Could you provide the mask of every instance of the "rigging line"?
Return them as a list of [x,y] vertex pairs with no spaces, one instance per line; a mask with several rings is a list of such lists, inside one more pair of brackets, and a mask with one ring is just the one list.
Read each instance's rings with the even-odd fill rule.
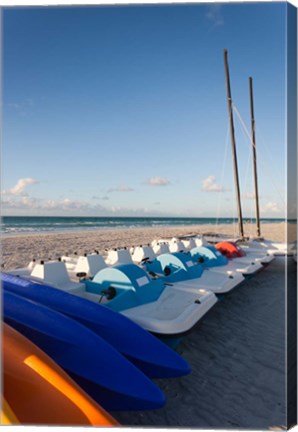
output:
[[[273,176],[271,176],[270,170],[264,161],[262,157],[258,159],[262,162],[261,163],[266,170],[268,175],[268,177],[270,177],[275,188],[278,193],[283,204],[286,205],[285,200],[280,190],[277,186]],[[242,126],[250,142],[248,145],[256,147],[253,143],[251,137],[243,120],[236,106],[233,103],[233,108],[236,114],[239,119],[240,123]],[[258,153],[260,154],[259,150]]]
[[[226,164],[228,147],[229,129],[229,122],[228,122],[226,135],[225,146],[224,157],[222,171],[221,176],[220,185],[223,185],[223,182],[225,174]],[[217,214],[216,225],[220,224],[219,223],[219,215],[221,210],[222,196],[222,192],[221,192],[219,197],[217,209]]]
[[232,226],[233,238],[237,238],[238,236],[238,228],[236,218],[236,188],[234,182],[233,183],[233,187],[232,192],[233,196],[232,203]]
[[[248,206],[249,210],[248,214],[252,215],[252,201],[254,197],[254,192],[252,196],[250,196],[250,191],[253,189],[252,184],[252,173],[250,169],[250,168],[252,164],[252,148],[253,147],[249,146],[249,152],[247,160],[245,175],[243,199],[250,200],[250,205],[246,206],[246,211]],[[245,138],[246,138],[243,129],[242,132]]]
[[[252,188],[252,178],[251,174],[250,167],[252,164],[252,148],[253,147],[249,146],[249,152],[246,165],[244,181],[244,185],[242,197],[245,202],[245,206],[243,206],[244,209],[248,216],[245,219],[246,222],[249,221],[250,219],[250,223],[248,227],[246,223],[246,230],[250,236],[252,228],[252,204],[253,200],[251,199],[254,197],[250,197],[250,191]],[[245,139],[246,139],[246,136],[242,128],[241,130],[242,132]],[[236,117],[238,121],[239,123],[239,119]],[[248,199],[248,203],[247,205],[247,201]]]
[[252,154],[252,150],[250,147],[249,154],[247,160],[246,171],[245,176],[244,189],[244,193],[249,194],[248,187],[249,180],[250,180],[250,188],[251,186],[251,178],[249,179],[249,175],[251,163]]
[[[256,146],[253,142],[250,134],[241,116],[239,111],[236,106],[237,105],[233,105],[233,107],[238,118],[240,123],[242,126],[248,138],[249,142],[249,144],[247,144],[251,147],[252,145],[255,149],[256,147]],[[284,199],[279,189],[276,185],[273,178],[272,177],[273,182],[275,185],[277,191],[281,197],[281,198],[284,203]],[[266,159],[261,158],[261,162],[265,168],[265,164],[266,165],[264,161]],[[268,170],[269,172],[271,171],[269,170]],[[267,170],[267,165],[266,168]],[[268,153],[268,150],[267,151]]]

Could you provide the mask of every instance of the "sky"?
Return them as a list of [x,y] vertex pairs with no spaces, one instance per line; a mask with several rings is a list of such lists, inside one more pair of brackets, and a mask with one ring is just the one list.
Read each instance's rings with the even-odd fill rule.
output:
[[253,76],[261,217],[284,217],[286,162],[286,3],[218,3],[202,4],[68,7],[24,7],[2,10],[3,38],[2,67],[2,215],[146,216],[232,217],[236,215],[236,210],[223,57],[223,49],[228,49],[241,194],[244,217],[255,217],[254,206],[250,128],[248,77]]

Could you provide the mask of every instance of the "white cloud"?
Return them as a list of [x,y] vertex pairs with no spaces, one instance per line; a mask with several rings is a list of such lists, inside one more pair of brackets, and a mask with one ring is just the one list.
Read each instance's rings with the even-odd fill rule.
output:
[[8,198],[7,199],[1,200],[1,204],[2,210],[5,209],[12,209],[19,208],[20,203],[14,200],[15,199]]
[[26,116],[27,112],[30,112],[34,106],[35,104],[33,99],[31,98],[29,98],[22,101],[12,102],[7,103],[7,107],[22,116]]
[[130,192],[135,190],[127,186],[123,185],[124,186],[120,186],[113,188],[111,188],[107,190],[108,193],[117,192]]
[[52,199],[44,200],[26,196],[10,196],[1,201],[1,205],[2,211],[7,214],[43,214],[47,215],[54,214],[52,215],[78,214],[107,215],[111,212],[107,208],[102,206],[99,204],[93,205],[85,201],[73,200],[68,198],[60,199]]
[[285,209],[281,207],[281,205],[275,202],[270,201],[265,204],[262,209],[263,212],[266,213],[272,214],[272,213],[276,214],[280,213],[284,213]]
[[216,179],[215,176],[211,175],[209,176],[203,180],[202,181],[202,190],[206,192],[223,192],[224,190],[224,188],[220,185],[216,183]]
[[101,196],[103,197],[96,196],[92,196],[92,199],[95,200],[109,200],[109,197],[107,196]]
[[224,20],[222,12],[222,5],[218,4],[211,4],[207,6],[206,18],[210,21],[212,25],[211,29],[215,28],[216,27],[224,25]]
[[141,216],[139,215],[145,216],[154,215],[159,216],[160,214],[159,212],[150,210],[150,209],[143,207],[145,208],[131,208],[118,206],[114,206],[110,208],[113,215],[122,216]]
[[145,183],[150,185],[153,186],[166,186],[170,184],[170,182],[167,178],[161,177],[156,176],[146,180]]
[[86,210],[90,208],[90,204],[84,201],[77,200],[73,200],[68,198],[65,198],[61,200],[47,200],[41,203],[39,207],[43,209],[56,210]]
[[16,186],[14,186],[8,190],[3,192],[4,195],[25,196],[27,196],[28,195],[26,191],[24,190],[28,187],[27,186],[34,184],[38,184],[40,182],[39,181],[32,178],[21,178],[23,179],[19,179],[15,185]]
[[255,193],[253,192],[246,192],[242,194],[241,193],[241,197],[242,199],[253,200],[255,199]]
[[22,205],[26,207],[34,208],[38,206],[38,201],[40,201],[34,198],[31,198],[27,196],[23,196],[21,200]]

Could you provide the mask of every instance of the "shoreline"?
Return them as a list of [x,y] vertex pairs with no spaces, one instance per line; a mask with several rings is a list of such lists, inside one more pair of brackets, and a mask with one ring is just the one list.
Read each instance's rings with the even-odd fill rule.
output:
[[[237,236],[238,229],[236,224],[227,224],[215,225],[208,225],[176,226],[149,227],[143,228],[138,227],[122,229],[100,229],[88,231],[65,231],[52,233],[17,234],[15,235],[1,236],[2,269],[5,270],[26,266],[33,259],[56,259],[64,255],[76,253],[79,254],[90,253],[97,249],[101,255],[106,255],[108,249],[126,247],[132,247],[137,245],[150,243],[155,239],[166,237],[175,237],[192,234],[205,234],[209,233],[224,234],[232,236]],[[285,242],[288,229],[296,230],[296,225],[289,225],[282,223],[263,224],[262,229],[262,235],[266,238],[277,241]],[[245,235],[250,235],[255,236],[256,230],[253,224],[244,225]]]
[[[21,222],[18,226],[11,226],[5,223],[2,216],[2,225],[0,229],[0,238],[6,238],[26,235],[59,234],[84,232],[91,233],[99,231],[127,230],[142,229],[183,228],[187,227],[197,229],[204,227],[220,227],[225,226],[229,232],[229,227],[236,227],[233,231],[237,230],[238,224],[236,218],[196,218],[184,218],[169,218],[161,219],[166,223],[158,223],[156,218],[148,218],[147,224],[139,222],[140,218],[118,218],[119,220],[124,219],[129,219],[130,223],[124,223],[120,225],[103,225],[96,225],[96,222],[79,225],[65,222],[65,224],[61,223],[45,224],[50,226],[48,227],[42,225],[33,227],[25,222],[23,227]],[[274,219],[265,219],[261,220],[261,226],[265,227],[272,224],[282,225],[285,224],[292,225],[296,224],[296,220]],[[256,221],[244,218],[243,223],[244,229],[249,231],[255,228],[256,233]],[[69,220],[75,219],[78,217],[68,217]],[[102,219],[96,218],[86,217],[86,219]],[[7,215],[6,218],[14,218]],[[67,219],[67,217],[61,217],[61,219]],[[152,223],[150,225],[150,219],[153,219]],[[191,219],[191,223],[185,222]],[[60,228],[55,225],[62,225]],[[134,219],[137,221],[133,224]],[[28,218],[20,216],[20,218]],[[177,220],[181,220],[180,224]],[[82,218],[77,218],[81,220]]]
[[[197,234],[202,234],[219,233],[224,234],[223,230],[226,228],[225,234],[232,235],[238,231],[238,224],[236,223],[224,223],[216,224],[210,223],[181,225],[183,224],[144,226],[131,226],[107,227],[81,228],[83,227],[75,228],[63,228],[50,231],[51,230],[37,231],[32,232],[28,231],[11,233],[3,233],[0,229],[0,241],[2,239],[20,237],[29,236],[52,235],[72,235],[87,233],[87,234],[105,232],[136,230],[161,230],[174,229],[178,230],[181,229],[184,231],[187,229],[194,229]],[[278,222],[264,222],[262,226],[262,230],[269,231],[265,228],[269,225],[280,226],[295,225],[295,222],[290,221],[286,222],[285,220]],[[244,229],[245,235],[256,235],[256,224],[244,223]],[[215,228],[206,232],[207,227]]]

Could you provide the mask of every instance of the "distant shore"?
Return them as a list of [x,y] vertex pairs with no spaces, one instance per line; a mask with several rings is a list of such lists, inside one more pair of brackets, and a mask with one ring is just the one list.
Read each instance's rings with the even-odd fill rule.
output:
[[[163,237],[173,237],[191,234],[205,234],[209,233],[226,234],[233,236],[237,236],[238,229],[236,224],[211,225],[206,225],[134,228],[122,229],[111,229],[86,231],[81,231],[35,234],[17,234],[10,236],[2,236],[1,240],[2,258],[2,268],[7,270],[13,268],[26,266],[32,258],[39,259],[55,259],[62,255],[76,253],[81,254],[98,250],[101,254],[105,255],[108,249],[119,247],[129,247],[149,243],[156,239]],[[262,235],[266,238],[276,241],[286,241],[287,226],[285,222],[279,223],[267,223],[262,226]],[[256,232],[255,224],[244,224],[245,235],[250,236],[255,236]],[[289,224],[289,231],[294,232],[297,225]]]

